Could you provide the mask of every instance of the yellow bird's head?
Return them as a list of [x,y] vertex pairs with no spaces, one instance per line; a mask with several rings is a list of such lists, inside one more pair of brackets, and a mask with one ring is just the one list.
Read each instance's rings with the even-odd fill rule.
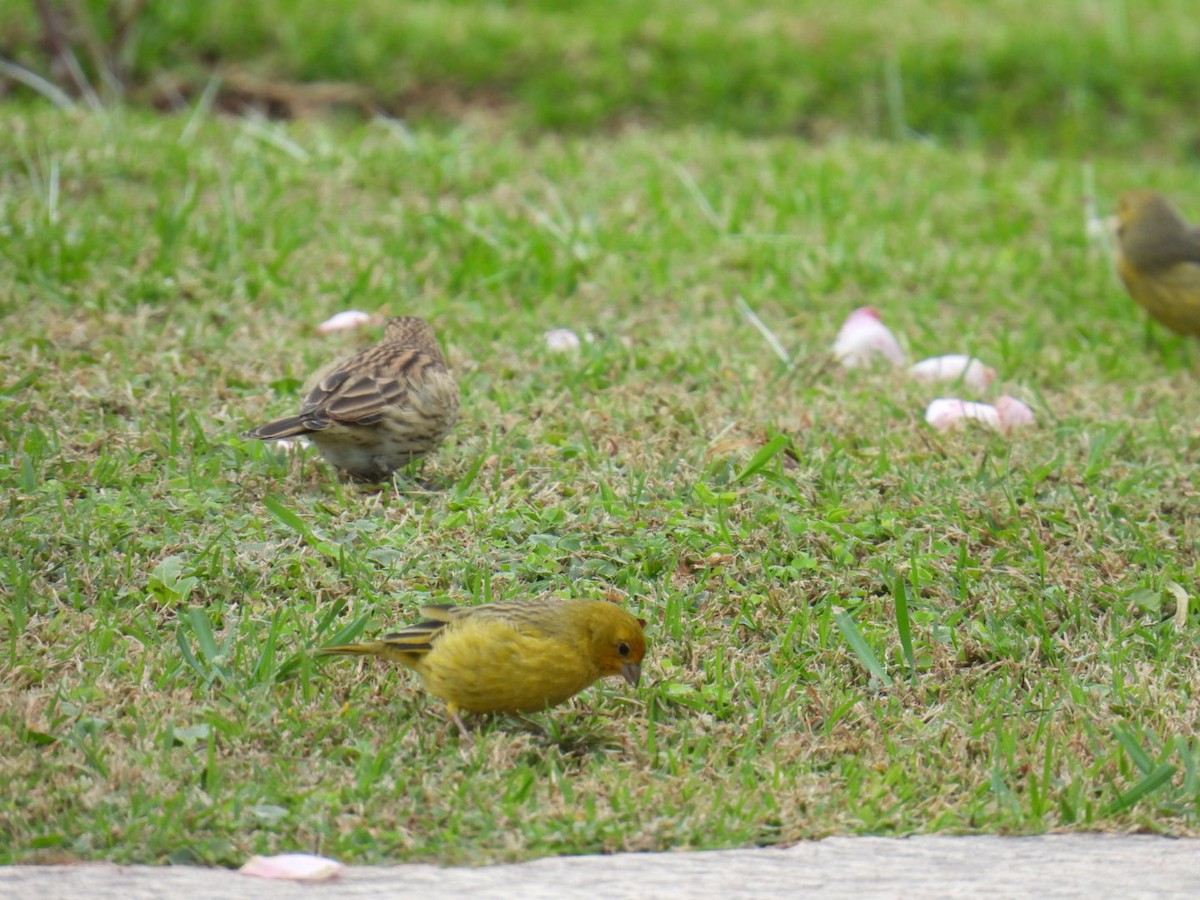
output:
[[643,630],[644,620],[640,620],[615,604],[605,601],[595,601],[587,606],[588,623],[593,659],[599,667],[602,676],[620,675],[633,686],[638,686],[641,673],[641,665],[646,653],[646,638]]

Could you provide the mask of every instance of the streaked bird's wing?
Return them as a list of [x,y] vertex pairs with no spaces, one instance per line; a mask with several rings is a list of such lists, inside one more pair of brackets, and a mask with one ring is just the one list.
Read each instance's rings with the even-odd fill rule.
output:
[[405,405],[406,398],[413,385],[422,382],[429,372],[446,370],[442,361],[419,349],[380,345],[366,350],[345,362],[321,379],[307,396],[300,416],[312,424],[335,422],[353,425],[371,425],[380,421],[386,409]]

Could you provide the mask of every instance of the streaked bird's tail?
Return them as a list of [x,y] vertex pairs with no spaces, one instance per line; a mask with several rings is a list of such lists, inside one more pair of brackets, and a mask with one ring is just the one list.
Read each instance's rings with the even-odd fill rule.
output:
[[312,429],[308,427],[300,416],[291,416],[268,423],[242,433],[242,437],[253,438],[266,441],[299,436],[312,433]]

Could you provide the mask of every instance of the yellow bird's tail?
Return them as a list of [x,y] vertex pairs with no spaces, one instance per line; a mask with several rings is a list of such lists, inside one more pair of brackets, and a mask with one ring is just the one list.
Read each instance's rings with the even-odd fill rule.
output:
[[380,640],[358,644],[338,645],[320,648],[316,651],[322,655],[374,656],[399,663],[408,667],[414,667],[417,661],[424,651],[416,651],[408,649],[387,640]]
[[367,642],[369,643],[338,645],[318,648],[317,653],[324,655],[373,655],[378,656],[382,655],[382,641]]
[[406,627],[396,632],[384,635],[381,639],[363,643],[339,645],[321,648],[317,651],[324,655],[374,656],[398,662],[410,667],[414,666],[419,658],[432,649],[434,639],[453,621],[461,616],[462,608],[448,604],[422,606],[420,613],[426,617],[424,621]]

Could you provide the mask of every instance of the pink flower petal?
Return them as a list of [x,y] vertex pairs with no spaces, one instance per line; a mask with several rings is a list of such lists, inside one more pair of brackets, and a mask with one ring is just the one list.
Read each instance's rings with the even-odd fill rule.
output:
[[979,390],[987,388],[996,377],[996,372],[976,358],[960,354],[952,354],[925,359],[913,365],[909,370],[909,375],[915,379],[927,382],[960,382],[964,385]]
[[569,328],[556,328],[545,332],[544,337],[547,348],[553,352],[569,352],[579,349],[581,341],[578,335]]
[[580,348],[580,343],[595,343],[596,337],[589,331],[584,331],[582,335],[578,335],[569,328],[553,328],[544,335],[546,343],[546,348],[553,353],[570,353]]
[[939,398],[932,401],[927,408],[925,415],[926,422],[939,431],[944,431],[971,421],[979,422],[987,427],[999,430],[1001,427],[999,415],[995,407],[987,404],[965,401],[955,398]]
[[1006,431],[1022,427],[1032,426],[1036,424],[1034,415],[1030,407],[1021,401],[1011,396],[1005,395],[996,400],[995,405],[1001,428]]
[[898,367],[905,363],[905,354],[894,334],[883,324],[877,311],[870,307],[864,307],[855,310],[849,315],[841,327],[835,340],[832,352],[837,361],[846,368],[854,368],[869,365],[875,358],[882,357]]
[[373,318],[370,314],[357,310],[347,310],[338,313],[323,322],[316,327],[317,334],[328,334],[358,328],[372,322]]
[[266,857],[254,856],[239,869],[240,874],[263,878],[282,879],[313,882],[326,881],[339,877],[345,869],[345,865],[333,859],[309,854],[294,853]]

